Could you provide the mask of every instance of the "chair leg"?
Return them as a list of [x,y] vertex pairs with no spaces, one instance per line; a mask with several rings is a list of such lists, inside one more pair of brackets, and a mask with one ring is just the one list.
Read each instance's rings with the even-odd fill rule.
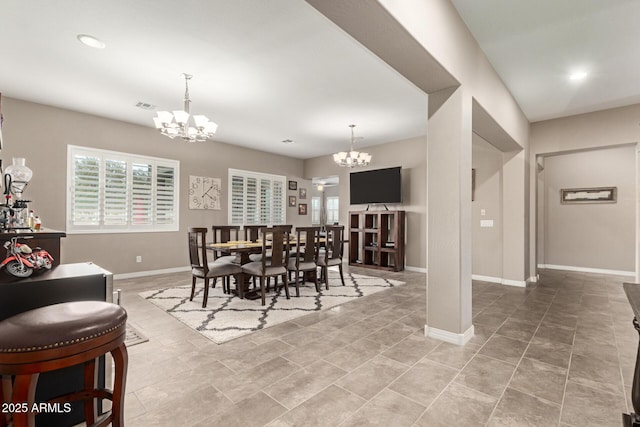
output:
[[262,304],[263,306],[266,305],[265,286],[265,279],[264,277],[260,277],[260,286],[261,290]]
[[339,264],[339,272],[341,280],[343,286],[345,286],[345,283],[343,273],[343,268],[342,264]]
[[300,271],[296,270],[295,275],[295,281],[296,293],[296,297],[298,297],[300,296],[299,291],[299,272]]
[[[285,273],[283,276],[284,286],[287,300],[288,299],[290,299],[290,296],[288,282],[287,274]],[[297,277],[296,279],[296,290],[297,288]],[[276,279],[277,281],[277,278]]]
[[195,276],[192,276],[192,286],[191,290],[190,301],[192,301],[194,297],[195,294],[196,278]]
[[112,358],[113,358],[115,367],[114,378],[114,382],[112,402],[112,427],[124,427],[124,412],[125,394],[126,380],[128,365],[128,353],[125,345],[123,342],[119,347],[111,351]]
[[318,277],[317,268],[312,273],[314,277],[314,280],[316,292],[320,292],[319,283]]
[[328,266],[324,266],[323,269],[323,274],[325,281],[326,289],[329,290],[328,273]]
[[[212,284],[211,287],[214,288],[216,287],[217,279],[218,278],[213,278]],[[223,285],[224,287],[224,283],[223,281]]]
[[209,278],[205,278],[204,294],[203,299],[202,308],[206,308],[208,299],[209,287]]

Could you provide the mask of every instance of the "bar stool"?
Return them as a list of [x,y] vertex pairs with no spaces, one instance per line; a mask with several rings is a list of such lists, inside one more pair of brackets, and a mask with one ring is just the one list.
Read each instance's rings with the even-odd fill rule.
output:
[[[2,380],[0,391],[0,400],[17,410],[5,416],[0,414],[0,426],[5,426],[13,420],[13,427],[34,427],[37,413],[32,411],[34,403],[39,406],[40,402],[34,402],[38,377],[40,373],[64,368],[75,365],[84,364],[84,389],[51,399],[47,403],[61,406],[67,402],[83,400],[85,420],[88,426],[102,427],[111,423],[115,427],[124,426],[123,408],[128,358],[125,343],[127,312],[119,305],[97,301],[82,301],[56,304],[35,309],[15,315],[0,322],[0,373]],[[97,358],[109,352],[112,356],[115,364],[113,390],[97,388]],[[112,409],[98,417],[96,399],[109,399],[112,403]]]

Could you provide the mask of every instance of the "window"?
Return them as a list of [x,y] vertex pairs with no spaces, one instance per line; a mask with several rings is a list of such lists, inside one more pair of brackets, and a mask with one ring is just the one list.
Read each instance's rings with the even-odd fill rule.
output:
[[327,224],[333,224],[339,222],[339,197],[327,197],[326,200],[327,206],[326,211],[327,209]]
[[321,198],[319,197],[312,197],[311,200],[311,212],[312,224],[315,225],[319,225],[320,223],[321,207]]
[[67,232],[74,233],[132,232],[153,231],[178,231],[179,161],[170,160],[69,145],[68,149],[67,206]]
[[229,207],[228,218],[229,224],[239,225],[264,224],[269,225],[286,223],[286,213],[285,188],[286,180],[285,176],[265,174],[239,170],[229,169]]

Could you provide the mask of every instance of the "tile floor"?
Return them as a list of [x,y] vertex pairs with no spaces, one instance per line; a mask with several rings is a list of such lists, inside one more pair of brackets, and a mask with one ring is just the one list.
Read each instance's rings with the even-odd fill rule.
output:
[[217,346],[136,294],[142,290],[189,282],[188,273],[115,281],[114,286],[123,290],[123,305],[127,308],[130,321],[150,338],[149,342],[131,347],[126,400],[126,419],[129,426],[401,426],[621,426],[621,413],[630,411],[630,387],[639,337],[631,324],[633,316],[621,284],[630,278],[543,270],[538,284],[524,289],[481,282],[473,283],[473,306],[475,337],[466,346],[456,346],[425,337],[425,275],[411,272],[385,273],[353,268],[354,273],[379,274],[406,281],[407,285],[354,301],[326,312],[315,313]]

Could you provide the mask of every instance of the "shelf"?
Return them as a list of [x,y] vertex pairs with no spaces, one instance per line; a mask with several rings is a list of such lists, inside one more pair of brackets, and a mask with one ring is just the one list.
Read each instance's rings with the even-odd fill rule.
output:
[[[349,213],[350,217],[351,232],[349,236],[349,264],[369,268],[392,271],[400,271],[404,269],[404,257],[405,211],[354,211]],[[383,246],[389,242],[394,242],[394,247]]]

